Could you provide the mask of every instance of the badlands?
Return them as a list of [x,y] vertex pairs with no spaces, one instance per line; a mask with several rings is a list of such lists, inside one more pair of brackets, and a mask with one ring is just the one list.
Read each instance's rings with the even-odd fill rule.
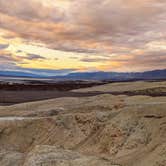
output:
[[74,90],[72,92],[90,93],[91,92],[100,92],[99,95],[79,97],[64,97],[40,101],[23,103],[7,106],[0,106],[0,166],[166,166],[166,82],[149,82],[137,81],[139,82],[114,83],[87,88]]

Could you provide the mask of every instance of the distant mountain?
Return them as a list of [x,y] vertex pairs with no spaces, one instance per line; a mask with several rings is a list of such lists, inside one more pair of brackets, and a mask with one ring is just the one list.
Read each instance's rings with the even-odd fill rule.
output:
[[59,79],[76,80],[111,80],[115,81],[132,80],[145,80],[162,79],[166,79],[166,69],[162,70],[158,70],[143,72],[122,73],[123,72],[81,72],[71,73],[65,76],[57,76],[51,78],[54,78]]
[[0,71],[0,76],[7,77],[28,77],[37,78],[41,77],[41,76],[34,74],[26,72],[16,71]]
[[21,77],[40,78],[47,78],[61,80],[109,80],[116,81],[135,80],[151,80],[162,79],[166,79],[166,69],[162,70],[156,70],[144,72],[105,72],[79,72],[71,73],[67,75],[63,76],[55,76],[47,77],[43,75],[35,74],[27,72],[15,71],[0,71],[0,76],[11,77]]

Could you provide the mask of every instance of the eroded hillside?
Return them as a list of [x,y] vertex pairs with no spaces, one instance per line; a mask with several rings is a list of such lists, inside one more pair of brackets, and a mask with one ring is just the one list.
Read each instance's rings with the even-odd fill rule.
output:
[[[36,102],[19,104],[11,106],[0,106],[0,165],[5,166],[150,166],[166,166],[166,97],[153,97],[140,95],[134,96],[104,94],[99,96],[77,98],[69,97]],[[131,90],[138,90],[136,87]]]

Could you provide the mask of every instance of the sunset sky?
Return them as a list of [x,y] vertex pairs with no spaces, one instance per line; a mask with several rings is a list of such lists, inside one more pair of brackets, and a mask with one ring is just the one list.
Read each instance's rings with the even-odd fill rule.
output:
[[64,74],[75,71],[131,71],[143,71],[166,68],[166,0],[0,0],[0,70],[10,70],[25,71],[37,73],[43,72],[49,75],[56,74]]

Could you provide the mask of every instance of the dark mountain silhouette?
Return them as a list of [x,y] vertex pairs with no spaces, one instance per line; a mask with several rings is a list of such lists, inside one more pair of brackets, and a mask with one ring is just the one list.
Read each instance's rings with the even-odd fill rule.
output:
[[54,78],[64,79],[81,80],[113,80],[117,81],[124,80],[133,80],[138,79],[145,80],[162,79],[166,79],[166,69],[162,70],[158,70],[143,72],[134,72],[130,73],[116,72],[84,72],[80,73],[80,72],[75,73],[71,73],[65,76],[61,76],[51,77]]
[[79,72],[71,73],[67,75],[63,76],[57,76],[47,77],[43,75],[35,74],[27,72],[13,71],[0,71],[0,76],[13,77],[22,77],[41,78],[48,78],[62,80],[111,80],[115,81],[136,80],[149,80],[162,79],[166,79],[166,69],[162,69],[164,70],[156,70],[144,72],[100,72]]
[[27,72],[15,71],[0,71],[0,76],[7,77],[27,77],[38,78],[42,76],[35,74]]

